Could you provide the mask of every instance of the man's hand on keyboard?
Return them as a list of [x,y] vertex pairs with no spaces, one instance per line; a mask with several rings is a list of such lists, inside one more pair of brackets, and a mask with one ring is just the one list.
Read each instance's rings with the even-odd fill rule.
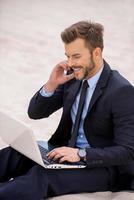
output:
[[79,162],[80,161],[80,157],[78,155],[78,150],[77,148],[63,147],[58,147],[60,148],[56,148],[51,151],[47,154],[48,158],[56,161],[57,160],[60,162],[58,163],[62,163],[66,161],[69,162],[73,162],[71,163],[75,162]]

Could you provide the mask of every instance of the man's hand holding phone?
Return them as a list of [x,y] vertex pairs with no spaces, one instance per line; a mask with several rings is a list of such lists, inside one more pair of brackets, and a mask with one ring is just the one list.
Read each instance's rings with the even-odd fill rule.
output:
[[[44,87],[45,89],[45,91],[50,92],[56,91],[55,90],[59,85],[64,84],[64,83],[69,81],[74,78],[74,74],[72,69],[72,71],[70,70],[68,65],[66,61],[63,61],[61,62],[55,66],[51,73],[48,81],[47,82]],[[67,72],[65,75],[65,71]]]

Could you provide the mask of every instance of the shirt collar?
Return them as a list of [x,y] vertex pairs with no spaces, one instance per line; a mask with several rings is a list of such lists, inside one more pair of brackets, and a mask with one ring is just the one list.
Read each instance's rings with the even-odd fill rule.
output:
[[99,79],[103,69],[104,65],[102,65],[101,69],[92,77],[87,80],[88,83],[90,88],[93,89],[96,85]]

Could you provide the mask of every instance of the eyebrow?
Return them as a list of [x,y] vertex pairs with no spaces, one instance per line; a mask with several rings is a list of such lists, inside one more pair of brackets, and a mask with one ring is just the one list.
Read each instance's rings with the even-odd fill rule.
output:
[[[79,56],[82,54],[76,53],[72,55],[72,57]],[[69,57],[66,53],[64,54],[68,57]]]

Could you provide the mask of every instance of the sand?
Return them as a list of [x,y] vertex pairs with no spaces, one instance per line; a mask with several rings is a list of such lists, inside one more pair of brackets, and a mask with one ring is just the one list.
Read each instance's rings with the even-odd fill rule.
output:
[[[64,47],[60,38],[60,32],[73,23],[82,20],[92,20],[103,24],[105,29],[104,37],[105,45],[103,56],[106,61],[110,64],[112,68],[118,70],[134,85],[134,52],[133,48],[134,40],[134,11],[133,13],[134,4],[134,0],[120,0],[114,1],[100,0],[73,0],[69,1],[63,0],[13,0],[0,0],[0,91],[1,95],[0,100],[0,110],[1,110],[21,120],[30,126],[34,131],[36,138],[44,139],[48,139],[57,127],[61,114],[61,109],[46,119],[38,120],[32,120],[28,118],[27,110],[30,99],[37,90],[46,82],[53,67],[62,60],[66,59],[64,53]],[[0,140],[0,147],[2,148],[6,145]]]

